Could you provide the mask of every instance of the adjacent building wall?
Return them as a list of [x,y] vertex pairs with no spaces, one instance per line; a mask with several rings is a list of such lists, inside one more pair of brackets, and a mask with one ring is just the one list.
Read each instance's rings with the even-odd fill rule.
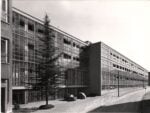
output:
[[2,4],[1,21],[1,111],[5,113],[11,112],[12,110],[12,32],[11,28],[12,22],[11,23],[12,15],[12,7],[11,9],[12,1],[10,0],[2,0]]

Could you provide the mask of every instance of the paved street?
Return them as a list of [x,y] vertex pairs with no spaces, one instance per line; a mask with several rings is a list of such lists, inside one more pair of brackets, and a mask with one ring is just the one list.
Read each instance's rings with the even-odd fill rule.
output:
[[[45,110],[38,110],[33,112],[36,113],[86,113],[90,111],[91,112],[108,112],[112,111],[117,112],[137,112],[137,113],[141,110],[140,105],[140,101],[142,100],[144,93],[145,95],[145,90],[142,88],[134,88],[136,89],[130,88],[122,88],[124,89],[120,89],[120,97],[117,97],[117,89],[103,92],[103,95],[101,96],[93,97],[89,97],[84,100],[78,100],[73,102],[69,102],[57,100],[49,101],[49,104],[51,104],[55,105],[55,107],[51,109]],[[24,105],[20,106],[24,108],[38,107],[46,102],[33,102],[35,103],[31,103]],[[148,87],[147,92],[150,91],[150,87],[149,89]]]
[[132,112],[137,113],[150,113],[150,109],[146,108],[148,105],[150,108],[150,103],[149,105],[147,104],[144,103],[146,102],[140,101],[144,99],[147,100],[149,99],[150,102],[150,91],[148,88],[146,92],[147,92],[149,93],[145,94],[145,91],[141,90],[129,94],[119,98],[115,103],[107,103],[103,106],[97,108],[91,111],[90,113],[95,112],[103,113],[106,112],[116,112],[114,113],[118,112],[121,113],[119,112],[134,113]]

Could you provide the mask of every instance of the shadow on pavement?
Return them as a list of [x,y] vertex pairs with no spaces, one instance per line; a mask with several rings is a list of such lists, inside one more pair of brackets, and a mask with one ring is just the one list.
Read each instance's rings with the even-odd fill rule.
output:
[[108,112],[113,113],[111,112],[118,113],[124,113],[122,112],[127,113],[141,113],[142,109],[141,102],[139,101],[135,102],[131,102],[127,103],[118,104],[107,106],[102,106],[93,110],[87,113],[95,113],[93,112],[102,113],[106,113],[104,112],[110,113]]
[[140,113],[150,113],[150,99],[146,100],[143,100],[141,106],[142,112]]

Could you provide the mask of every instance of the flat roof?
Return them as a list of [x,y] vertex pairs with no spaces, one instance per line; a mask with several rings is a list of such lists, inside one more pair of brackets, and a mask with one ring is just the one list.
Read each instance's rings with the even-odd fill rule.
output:
[[136,63],[132,60],[128,58],[116,50],[104,43],[105,42],[100,41],[100,42],[97,43],[101,43],[112,49],[114,51],[119,54],[123,57],[125,58],[134,64],[138,66],[144,70],[148,72],[149,71],[140,65]]

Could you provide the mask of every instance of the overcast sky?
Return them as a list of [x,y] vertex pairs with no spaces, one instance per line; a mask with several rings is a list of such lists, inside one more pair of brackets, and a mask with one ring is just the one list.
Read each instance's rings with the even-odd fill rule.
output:
[[88,40],[92,42],[96,42],[101,41],[105,43],[129,58],[142,66],[148,70],[150,70],[150,13],[150,2],[146,1],[136,1],[132,0],[126,1],[122,1],[116,0],[112,1],[106,0],[108,1],[100,0],[45,0],[13,0],[13,6],[22,10],[40,19],[43,19],[45,14],[48,14],[51,20],[51,24],[80,39],[84,41]]

